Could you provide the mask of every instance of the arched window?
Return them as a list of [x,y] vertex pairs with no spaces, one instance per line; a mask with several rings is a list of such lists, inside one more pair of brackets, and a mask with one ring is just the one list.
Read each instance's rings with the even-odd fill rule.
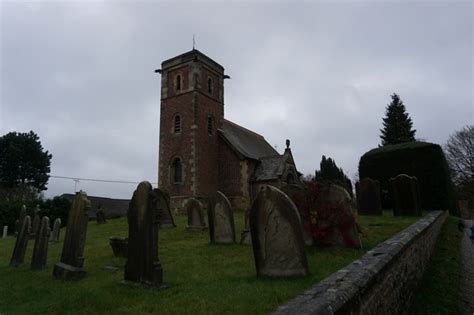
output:
[[212,94],[212,89],[213,85],[212,78],[209,77],[207,81],[207,85],[208,93]]
[[213,119],[212,115],[208,115],[207,122],[207,131],[209,135],[212,135],[213,133]]
[[176,77],[176,91],[180,91],[181,89],[181,84],[182,82],[181,83],[182,78],[181,80],[181,75],[178,74]]
[[178,133],[181,132],[181,119],[180,115],[175,115],[174,118],[174,122],[173,129],[174,133]]
[[174,159],[171,166],[171,177],[172,183],[176,183],[175,184],[183,182],[182,181],[182,164],[181,159],[177,157],[177,158]]
[[295,184],[295,178],[293,174],[291,173],[290,172],[287,176],[286,180],[287,184]]

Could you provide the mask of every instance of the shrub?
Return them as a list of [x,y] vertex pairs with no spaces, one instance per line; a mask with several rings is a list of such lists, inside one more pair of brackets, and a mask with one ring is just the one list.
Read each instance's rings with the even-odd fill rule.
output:
[[384,207],[390,207],[391,203],[386,197],[386,192],[390,191],[389,179],[399,174],[405,174],[417,177],[420,190],[422,208],[426,210],[443,209],[450,209],[454,215],[458,213],[458,207],[453,194],[453,186],[445,156],[440,146],[435,144],[417,141],[393,145],[389,145],[368,151],[360,158],[359,167],[359,178],[369,177],[380,181],[383,194],[382,195]]

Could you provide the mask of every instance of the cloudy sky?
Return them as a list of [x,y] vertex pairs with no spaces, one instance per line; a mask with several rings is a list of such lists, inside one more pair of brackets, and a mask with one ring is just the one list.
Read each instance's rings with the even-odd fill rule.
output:
[[[237,1],[225,3],[217,1],[179,2],[136,1],[66,2],[44,1],[20,2],[0,1],[0,136],[12,131],[35,131],[40,137],[44,148],[53,154],[51,175],[136,182],[142,180],[157,181],[159,114],[159,77],[153,72],[164,60],[192,49],[192,36],[196,34],[196,48],[223,65],[232,79],[225,82],[225,114],[226,118],[264,135],[268,142],[282,151],[288,137],[299,170],[305,174],[314,173],[323,155],[333,157],[352,179],[356,175],[360,156],[380,143],[379,135],[386,106],[393,91],[401,95],[417,131],[416,137],[442,145],[454,131],[474,122],[473,61],[473,2],[439,1],[359,1],[271,2]],[[129,199],[136,185],[80,181],[76,186],[90,194]],[[75,181],[51,177],[46,196],[75,192]]]

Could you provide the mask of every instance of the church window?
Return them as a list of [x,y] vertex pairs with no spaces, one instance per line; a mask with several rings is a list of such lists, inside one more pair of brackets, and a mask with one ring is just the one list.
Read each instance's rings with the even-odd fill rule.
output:
[[176,77],[176,91],[180,91],[181,90],[181,86],[182,82],[181,75],[178,74]]
[[209,77],[207,81],[207,85],[208,93],[212,94],[213,83],[211,78]]
[[182,164],[181,159],[177,157],[173,160],[171,168],[171,178],[173,183],[177,184],[182,182]]
[[174,118],[174,125],[173,129],[174,133],[178,133],[181,132],[181,119],[180,115],[175,115]]
[[212,135],[213,133],[213,117],[210,115],[208,115],[207,122],[207,131],[209,135]]

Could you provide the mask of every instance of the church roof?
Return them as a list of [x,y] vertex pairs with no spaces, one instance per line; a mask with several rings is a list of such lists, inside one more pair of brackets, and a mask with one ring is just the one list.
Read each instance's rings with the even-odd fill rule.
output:
[[277,151],[266,141],[264,137],[258,134],[232,122],[225,119],[224,118],[220,132],[221,135],[227,143],[231,145],[238,153],[246,158],[254,159],[257,160],[263,157],[279,155]]
[[[116,199],[103,197],[93,196],[87,196],[88,200],[90,200],[91,204],[91,208],[88,212],[89,218],[96,218],[96,214],[100,205],[105,213],[107,218],[114,218],[126,216],[130,201],[131,200],[125,199]],[[64,193],[60,197],[66,198],[72,201],[75,197],[75,194]]]
[[253,180],[256,181],[262,181],[267,180],[278,179],[283,174],[286,160],[285,156],[281,155],[270,156],[261,158],[258,166],[256,167]]

